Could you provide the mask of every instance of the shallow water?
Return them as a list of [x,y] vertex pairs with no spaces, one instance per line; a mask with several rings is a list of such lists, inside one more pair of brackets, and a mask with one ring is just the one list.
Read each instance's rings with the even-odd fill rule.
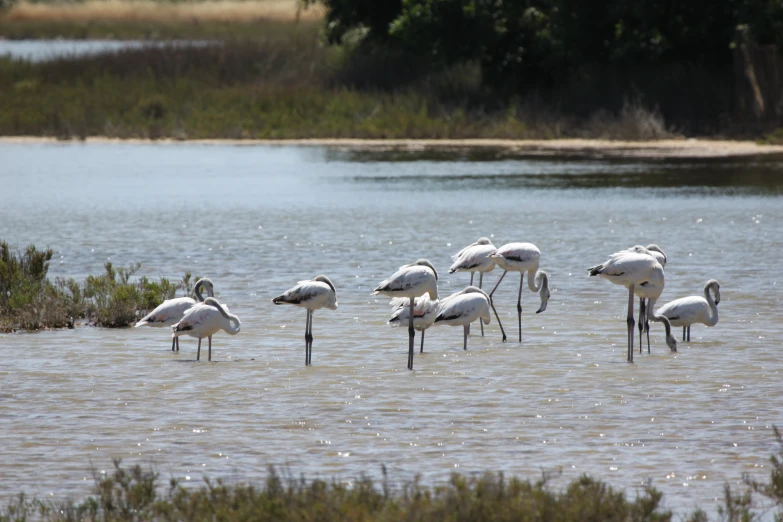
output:
[[[212,363],[194,363],[196,340],[182,338],[182,352],[174,354],[162,329],[81,329],[0,336],[0,453],[1,501],[22,490],[42,496],[77,498],[89,492],[92,466],[105,471],[116,456],[128,463],[150,463],[161,472],[198,483],[202,476],[259,482],[271,463],[311,477],[380,476],[383,463],[394,480],[444,481],[452,471],[467,473],[495,470],[537,480],[543,471],[562,470],[560,486],[586,472],[632,492],[648,480],[665,493],[665,506],[682,514],[699,505],[711,512],[726,482],[737,484],[744,472],[767,479],[769,455],[776,450],[770,426],[781,425],[781,294],[778,283],[783,229],[783,165],[776,160],[641,162],[511,159],[485,153],[356,153],[317,148],[167,144],[0,144],[0,237],[20,248],[31,243],[56,250],[50,274],[78,277],[101,272],[106,259],[121,267],[140,260],[144,274],[178,279],[186,271],[213,278],[219,296],[243,322],[240,335],[215,335]],[[374,285],[403,264],[426,256],[439,270],[442,296],[466,286],[468,274],[449,275],[450,255],[485,234],[496,244],[529,240],[542,250],[541,267],[551,275],[552,295],[547,312],[535,315],[539,299],[526,289],[523,295],[523,343],[515,343],[517,275],[508,275],[494,298],[511,341],[503,345],[494,316],[482,339],[476,327],[463,353],[461,328],[437,327],[427,331],[424,355],[416,355],[414,372],[406,371],[407,332],[387,327],[387,299],[369,295]],[[669,256],[663,301],[699,293],[709,277],[721,281],[720,323],[715,327],[693,326],[691,343],[680,342],[678,354],[668,352],[660,325],[652,324],[652,354],[636,354],[636,364],[625,363],[625,294],[622,288],[587,276],[585,270],[623,247],[656,242]],[[315,313],[313,367],[304,368],[304,310],[272,305],[270,299],[300,280],[326,273],[336,284],[340,309]],[[495,270],[484,283],[494,285],[501,273]]]
[[0,40],[0,57],[4,56],[34,62],[41,62],[48,61],[63,57],[76,57],[93,55],[110,52],[116,52],[147,47],[172,46],[207,45],[209,42],[191,41],[170,41],[166,42],[135,40],[73,40],[65,39],[47,40],[31,39],[29,40]]

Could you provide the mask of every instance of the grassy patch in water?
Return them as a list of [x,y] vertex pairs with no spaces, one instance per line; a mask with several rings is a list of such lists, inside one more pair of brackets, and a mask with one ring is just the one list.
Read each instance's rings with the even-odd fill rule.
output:
[[172,298],[178,289],[192,292],[190,273],[186,274],[182,281],[175,284],[165,278],[155,281],[143,276],[135,279],[135,275],[141,266],[138,262],[126,268],[115,269],[110,262],[105,264],[105,274],[89,277],[81,284],[71,278],[56,278],[53,283],[46,277],[53,253],[51,249],[39,250],[32,244],[23,251],[13,252],[6,242],[0,240],[0,331],[26,330],[71,327],[80,319],[85,319],[98,326],[113,327],[129,326],[135,322],[140,315],[152,309],[166,299]]
[[[627,522],[669,522],[676,518],[662,507],[663,495],[652,487],[640,487],[633,498],[601,481],[585,476],[576,479],[560,491],[547,485],[547,476],[538,482],[505,477],[501,472],[469,477],[453,473],[447,484],[431,487],[423,486],[416,480],[400,486],[391,485],[388,478],[379,483],[365,476],[348,484],[341,481],[282,477],[271,468],[264,484],[259,487],[242,483],[228,484],[207,480],[199,487],[184,487],[173,478],[165,491],[161,486],[158,472],[138,466],[124,467],[116,459],[112,474],[96,475],[92,495],[81,502],[56,502],[27,499],[22,493],[0,513],[0,522],[20,521],[30,519],[49,521],[99,520],[106,521],[230,521],[257,520],[306,522],[353,521],[427,521],[478,522],[488,521]],[[770,482],[759,482],[745,478],[746,490],[736,493],[726,484],[723,504],[718,507],[718,519],[731,522],[760,520],[773,514],[776,520],[783,519],[783,442],[777,428],[773,428],[780,452],[771,458]],[[702,508],[676,519],[691,522],[706,522],[711,519]],[[763,497],[759,504],[753,494]]]

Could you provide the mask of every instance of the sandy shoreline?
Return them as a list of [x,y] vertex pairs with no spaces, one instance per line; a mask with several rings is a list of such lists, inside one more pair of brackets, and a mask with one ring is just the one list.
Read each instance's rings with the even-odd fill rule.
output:
[[181,140],[167,139],[155,140],[90,137],[83,140],[58,140],[53,138],[30,136],[0,137],[0,143],[52,143],[95,144],[116,143],[139,144],[179,144],[257,146],[312,146],[336,148],[350,150],[397,150],[401,151],[479,149],[500,149],[511,155],[571,156],[662,159],[673,158],[720,158],[775,155],[783,155],[783,145],[760,145],[751,141],[705,140],[690,139],[676,140],[645,141],[641,142],[579,139],[547,140],[459,139],[400,139],[378,140],[350,139],[241,140],[223,139],[193,140]]

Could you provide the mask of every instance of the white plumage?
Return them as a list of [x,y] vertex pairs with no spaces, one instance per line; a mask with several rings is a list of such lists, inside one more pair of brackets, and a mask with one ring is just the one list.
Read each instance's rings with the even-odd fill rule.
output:
[[335,311],[338,306],[335,287],[328,277],[324,275],[319,275],[311,280],[299,281],[296,285],[279,296],[275,297],[272,301],[275,304],[290,304],[308,309],[307,310],[305,339],[306,343],[306,366],[311,365],[312,345],[312,318],[314,311],[323,308],[328,308]]
[[[431,301],[426,294],[415,299],[414,310],[414,318],[413,323],[414,329],[421,332],[421,336],[420,353],[423,353],[423,348],[425,332],[434,322],[438,312],[439,306],[439,300]],[[410,317],[410,298],[394,298],[390,303],[393,310],[392,315],[388,322],[391,326],[408,325]]]
[[[483,287],[483,274],[494,270],[497,262],[489,256],[497,249],[487,237],[481,237],[474,243],[464,248],[452,257],[453,263],[449,270],[449,273],[462,272],[470,272],[471,276],[470,283],[471,287],[474,281],[475,271],[480,273],[478,289]],[[480,323],[482,336],[484,335],[483,327],[483,323]]]
[[463,290],[449,296],[441,301],[435,323],[453,326],[463,326],[464,340],[462,349],[467,350],[467,341],[471,323],[479,319],[485,324],[489,324],[491,319],[490,312],[490,297],[482,290],[473,286],[469,286]]
[[652,313],[654,303],[662,293],[665,283],[663,266],[650,254],[636,252],[632,249],[613,253],[606,262],[588,269],[590,276],[601,276],[615,284],[623,286],[629,289],[628,313],[627,319],[628,333],[628,361],[633,363],[633,330],[635,322],[633,316],[633,300],[638,288],[638,296],[650,299],[651,303],[647,311],[647,317],[651,320],[663,323],[666,330],[666,342],[672,351],[676,351],[676,340],[671,336],[669,321],[664,317]]
[[392,297],[401,297],[414,298],[414,301],[409,301],[409,344],[408,369],[413,370],[413,348],[415,333],[413,321],[415,313],[413,309],[416,297],[428,294],[430,300],[438,300],[437,282],[438,276],[434,267],[427,259],[420,259],[414,263],[400,267],[393,275],[379,284],[373,291],[373,295],[383,294]]
[[550,293],[548,286],[548,273],[539,270],[540,250],[534,244],[517,242],[504,245],[492,252],[490,256],[504,272],[489,295],[491,306],[495,314],[502,333],[502,341],[506,342],[506,335],[492,300],[492,296],[507,273],[511,271],[520,272],[520,284],[517,305],[519,329],[519,342],[522,341],[521,319],[522,315],[521,296],[525,272],[528,272],[528,287],[533,292],[539,292],[541,304],[536,313],[540,313],[546,310]]
[[[214,289],[212,281],[206,277],[196,282],[194,289],[197,300],[187,297],[183,297],[166,300],[158,306],[134,325],[136,327],[146,326],[153,327],[166,327],[171,326],[179,322],[187,311],[199,302],[203,302],[204,298],[201,292],[201,287],[205,288],[209,297],[214,297]],[[172,338],[172,351],[179,351],[179,344],[178,337]]]
[[207,297],[203,303],[196,304],[187,311],[181,321],[172,326],[172,337],[187,335],[198,338],[198,345],[197,360],[200,360],[201,339],[207,337],[209,341],[209,356],[207,360],[211,361],[211,339],[214,334],[222,330],[231,335],[235,335],[240,332],[241,322],[237,316],[229,313],[228,308],[220,303],[214,297]]
[[[639,287],[636,287],[635,292],[636,296],[639,297],[639,305],[640,303],[638,326],[640,337],[640,344],[639,348],[641,354],[642,348],[642,338],[643,332],[646,332],[647,338],[648,353],[650,353],[649,322],[646,311],[650,305],[650,301],[644,296],[640,294]],[[640,245],[636,245],[626,250],[649,255],[655,258],[664,269],[667,262],[667,257],[663,250],[656,244],[650,244],[645,247]]]
[[[687,331],[687,341],[690,342],[690,328],[692,324],[700,323],[710,327],[715,326],[719,320],[717,306],[720,301],[720,285],[717,280],[711,279],[704,285],[704,297],[698,296],[691,296],[674,300],[664,305],[656,313],[668,317],[673,326],[683,326],[683,340],[686,340]],[[714,297],[710,294],[712,290]]]

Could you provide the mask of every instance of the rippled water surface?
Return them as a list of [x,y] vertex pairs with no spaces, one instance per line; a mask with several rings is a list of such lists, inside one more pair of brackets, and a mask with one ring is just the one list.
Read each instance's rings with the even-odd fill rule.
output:
[[[632,491],[649,480],[665,493],[665,506],[681,513],[699,505],[710,511],[725,482],[737,483],[744,472],[766,479],[768,457],[776,449],[770,426],[783,423],[779,269],[783,230],[783,170],[777,161],[629,162],[513,159],[490,154],[352,153],[319,148],[104,144],[1,144],[0,149],[0,237],[20,248],[31,243],[56,250],[50,274],[80,278],[100,272],[108,259],[120,267],[139,260],[144,274],[178,279],[186,271],[213,278],[219,296],[243,322],[239,336],[215,335],[212,363],[194,363],[196,340],[183,337],[181,353],[173,354],[164,330],[82,328],[37,333],[0,335],[0,493],[4,500],[21,490],[43,496],[80,498],[92,484],[90,467],[107,470],[113,457],[153,465],[162,473],[197,482],[203,477],[259,482],[270,463],[312,477],[380,476],[383,463],[394,480],[444,481],[452,471],[470,473],[493,469],[536,480],[542,471],[563,470],[559,485],[586,473]],[[407,331],[387,327],[388,299],[370,296],[371,288],[401,265],[426,256],[439,270],[442,296],[465,287],[470,275],[448,273],[450,255],[483,235],[495,242],[532,241],[542,250],[541,267],[551,275],[552,295],[547,312],[535,315],[539,299],[527,290],[523,295],[523,342],[501,343],[495,318],[483,338],[475,330],[464,353],[461,328],[437,327],[427,333],[424,355],[416,355],[414,372],[406,371]],[[621,248],[657,242],[669,255],[663,301],[699,293],[709,277],[721,281],[720,323],[715,327],[693,326],[691,341],[670,354],[660,325],[653,324],[652,354],[637,354],[635,365],[625,363],[625,291],[605,281],[587,277],[585,270]],[[294,283],[323,272],[338,288],[339,310],[315,313],[313,367],[304,367],[304,309],[272,305],[270,299]],[[509,275],[494,297],[511,340],[515,341],[518,276]],[[494,285],[501,273],[495,270],[484,283]]]

